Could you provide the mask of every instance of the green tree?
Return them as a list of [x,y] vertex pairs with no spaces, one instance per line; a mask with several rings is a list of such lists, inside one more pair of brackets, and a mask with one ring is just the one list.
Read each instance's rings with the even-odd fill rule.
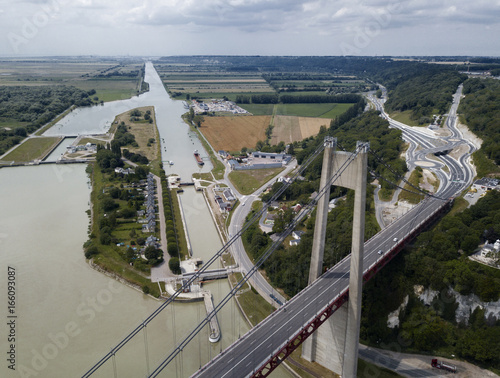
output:
[[171,257],[169,261],[169,267],[173,274],[181,274],[180,263],[179,258],[175,257]]
[[167,244],[167,248],[168,254],[172,257],[176,257],[178,254],[178,247],[176,242],[170,242]]

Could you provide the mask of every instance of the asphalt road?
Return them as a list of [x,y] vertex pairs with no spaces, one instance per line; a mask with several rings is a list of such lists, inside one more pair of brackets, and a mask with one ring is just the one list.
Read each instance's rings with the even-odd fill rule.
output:
[[[276,352],[292,338],[319,313],[348,289],[349,279],[350,256],[348,256],[267,318],[193,376],[200,377],[244,377],[252,374],[255,368],[261,366]],[[365,243],[363,265],[365,272],[374,267],[384,256],[389,251],[398,246],[409,232],[417,227],[430,216],[443,201],[431,198],[424,201],[404,215],[396,222],[391,224]],[[379,254],[380,249],[383,253]]]
[[[199,371],[194,377],[243,377],[252,374],[256,367],[264,365],[266,361],[291,339],[307,324],[325,308],[347,290],[349,281],[350,256],[348,256],[250,331]],[[441,181],[440,189],[436,195],[442,199],[428,198],[415,207],[396,221],[389,225],[364,244],[363,270],[365,273],[379,263],[389,251],[398,247],[406,235],[418,227],[443,205],[443,200],[454,196],[466,187],[472,180],[471,172],[465,163],[466,156],[462,156],[458,161],[448,156],[441,156],[443,163],[447,165],[449,170],[448,175],[440,169],[438,173]],[[420,145],[427,149],[431,149],[436,146],[429,135],[390,119],[380,103],[381,115],[389,121],[391,126],[403,129],[403,137],[415,146]],[[246,209],[232,226],[231,232],[235,232],[244,215]],[[454,101],[450,114],[457,111],[458,101]],[[450,119],[449,127],[454,129],[456,120]],[[415,154],[416,148],[414,146],[411,158],[422,157]],[[246,254],[241,252],[240,259],[242,265]]]
[[[241,229],[245,222],[246,217],[251,211],[253,202],[258,199],[267,187],[275,183],[279,177],[285,176],[293,170],[296,166],[296,161],[292,160],[288,165],[285,170],[264,185],[252,194],[248,196],[239,196],[240,204],[234,211],[229,227],[230,237],[236,235]],[[257,271],[249,280],[251,284],[259,293],[265,299],[274,306],[278,306],[278,303],[269,296],[274,295],[281,303],[285,303],[286,299],[270,285],[268,281]],[[231,247],[232,255],[242,271],[246,273],[250,271],[254,265],[248,256],[244,248],[241,238],[238,238]]]

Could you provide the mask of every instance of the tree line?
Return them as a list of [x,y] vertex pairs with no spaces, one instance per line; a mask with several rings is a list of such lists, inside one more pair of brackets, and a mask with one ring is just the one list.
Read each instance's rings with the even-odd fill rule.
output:
[[276,94],[258,94],[254,95],[236,95],[236,103],[243,104],[268,104],[289,103],[287,104],[296,103],[356,103],[360,100],[360,96],[356,94],[320,95],[311,94],[297,95],[290,95],[284,94],[280,95]]
[[175,216],[172,192],[168,185],[168,184],[165,172],[162,168],[160,172],[160,177],[162,185],[162,191],[164,211],[166,225],[165,228],[167,240],[167,249],[170,256],[169,263],[169,267],[174,274],[181,274],[180,263],[180,257],[182,252],[180,246],[178,232],[179,232],[177,223],[178,221]]

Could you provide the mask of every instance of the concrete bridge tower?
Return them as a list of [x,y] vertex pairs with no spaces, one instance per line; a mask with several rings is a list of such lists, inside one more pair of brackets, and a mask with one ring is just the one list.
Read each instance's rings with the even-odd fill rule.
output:
[[[344,377],[356,377],[357,371],[358,350],[360,326],[362,290],[363,257],[365,220],[366,188],[367,170],[367,155],[370,144],[358,142],[357,146],[360,150],[357,155],[346,152],[335,152],[336,138],[326,137],[320,187],[324,187],[338,170],[342,168],[345,162],[352,160],[350,164],[342,172],[334,184],[340,186],[355,190],[355,196],[352,239],[349,291],[349,300],[340,308],[315,332],[302,345],[302,357],[310,361],[315,361],[332,371]],[[324,196],[318,201],[309,278],[309,284],[316,280],[322,273],[330,189],[329,187]]]

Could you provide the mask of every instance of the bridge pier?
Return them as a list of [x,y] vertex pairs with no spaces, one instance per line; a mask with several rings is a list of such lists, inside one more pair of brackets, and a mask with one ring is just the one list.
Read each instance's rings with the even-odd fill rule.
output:
[[[362,286],[365,217],[367,161],[368,144],[362,144],[358,142],[359,153],[355,156],[346,152],[334,152],[335,139],[326,137],[322,173],[320,184],[320,188],[327,184],[334,174],[340,170],[340,177],[336,180],[335,185],[355,190],[355,199],[352,238],[351,259],[349,289],[349,300],[309,338],[304,342],[302,355],[306,360],[315,361],[343,377],[355,377],[357,373],[358,350],[360,326]],[[322,198],[318,201],[316,222],[313,242],[309,280],[309,285],[322,274],[329,194],[329,189]],[[353,159],[346,169],[342,171],[343,163]]]

